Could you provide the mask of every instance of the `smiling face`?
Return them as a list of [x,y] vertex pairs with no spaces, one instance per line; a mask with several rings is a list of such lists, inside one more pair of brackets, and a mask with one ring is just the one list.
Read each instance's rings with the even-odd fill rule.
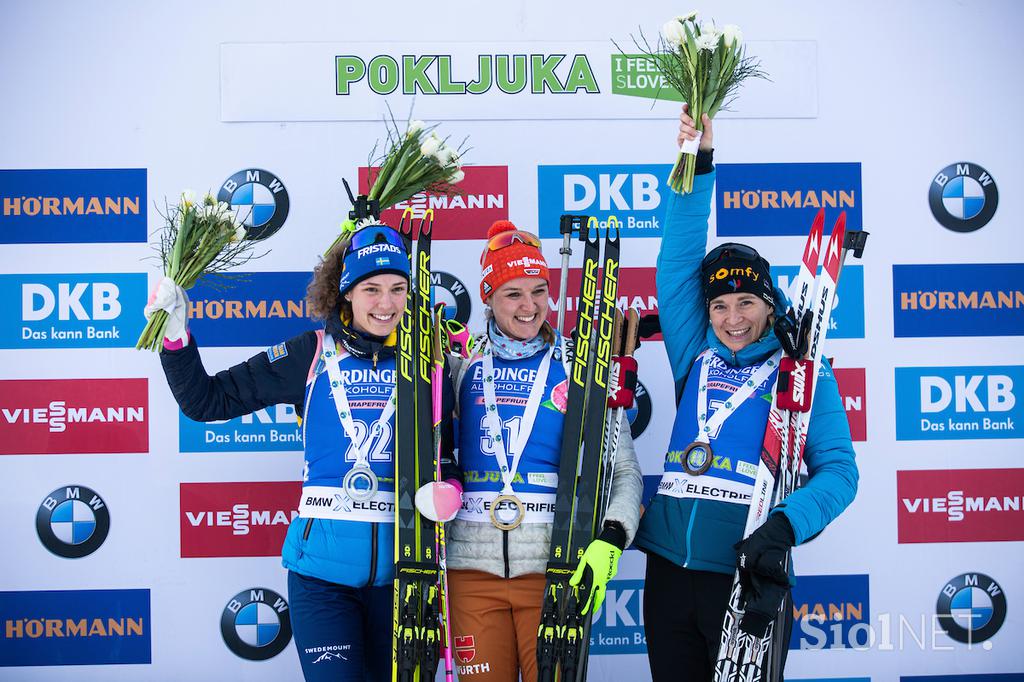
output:
[[546,279],[535,277],[521,277],[504,282],[488,300],[494,315],[495,320],[500,330],[509,337],[520,340],[530,340],[538,335],[548,313],[548,283]]
[[358,331],[380,337],[387,337],[397,326],[405,309],[409,284],[405,277],[394,274],[382,274],[365,279],[357,283],[344,297],[352,305],[352,326]]
[[709,316],[712,327],[718,339],[730,350],[735,353],[757,340],[761,337],[768,325],[769,316],[774,309],[758,296],[748,293],[729,293],[713,298],[709,304]]

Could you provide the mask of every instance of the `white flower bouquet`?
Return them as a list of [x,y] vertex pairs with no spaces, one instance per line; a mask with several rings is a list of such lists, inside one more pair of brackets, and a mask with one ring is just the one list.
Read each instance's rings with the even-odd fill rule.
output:
[[[698,130],[702,130],[702,115],[706,113],[711,119],[722,109],[728,109],[743,81],[752,77],[766,77],[757,60],[746,55],[742,33],[737,25],[725,25],[720,32],[712,20],[698,23],[696,11],[687,15],[675,17],[664,24],[657,46],[653,49],[641,35],[643,46],[637,41],[638,48],[657,66],[667,81],[689,105],[689,114],[694,120]],[[680,149],[668,183],[676,192],[687,193],[692,191],[698,139]]]
[[[159,242],[155,247],[162,263],[164,275],[183,289],[190,289],[200,277],[224,271],[242,264],[257,256],[253,254],[254,240],[249,237],[243,223],[227,203],[219,202],[209,193],[198,204],[192,191],[185,190],[176,205],[170,206],[164,216],[165,224],[160,233]],[[136,344],[136,349],[146,349],[158,352],[162,350],[168,316],[166,310],[158,310],[151,315]]]

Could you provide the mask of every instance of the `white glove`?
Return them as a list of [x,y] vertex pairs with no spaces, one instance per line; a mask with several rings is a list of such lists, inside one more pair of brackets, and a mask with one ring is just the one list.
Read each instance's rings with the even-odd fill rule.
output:
[[170,341],[188,343],[187,321],[188,317],[188,297],[184,290],[169,277],[163,276],[151,294],[148,302],[144,309],[144,314],[148,320],[157,310],[167,311],[168,319],[165,329],[165,338]]

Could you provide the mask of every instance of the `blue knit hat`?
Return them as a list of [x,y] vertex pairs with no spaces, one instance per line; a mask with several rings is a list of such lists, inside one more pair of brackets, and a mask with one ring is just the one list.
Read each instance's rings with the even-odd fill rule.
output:
[[401,235],[389,226],[382,224],[372,224],[355,231],[343,257],[343,268],[339,283],[339,291],[343,295],[354,287],[358,282],[373,276],[389,273],[399,275],[408,279],[410,274],[408,255]]

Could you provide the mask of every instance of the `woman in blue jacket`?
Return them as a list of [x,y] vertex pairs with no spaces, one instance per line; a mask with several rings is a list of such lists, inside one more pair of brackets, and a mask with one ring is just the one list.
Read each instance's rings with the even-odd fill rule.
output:
[[[779,575],[779,561],[791,548],[815,536],[854,500],[858,477],[847,419],[830,366],[822,361],[813,403],[804,456],[810,479],[773,510],[764,524],[744,540],[743,534],[776,376],[780,344],[773,333],[774,312],[787,310],[785,295],[773,286],[768,263],[751,248],[741,244],[724,244],[705,254],[715,172],[712,162],[712,122],[705,114],[692,194],[670,196],[657,267],[657,285],[663,334],[679,398],[662,481],[641,522],[634,544],[648,555],[643,614],[653,680],[711,680],[738,555],[744,555],[744,569],[784,584],[773,603],[749,604],[740,626],[745,631],[761,635],[781,607],[789,582]],[[685,106],[680,116],[679,145],[698,136]],[[787,632],[793,614],[787,613]]]
[[[317,267],[307,293],[308,313],[325,324],[323,329],[301,334],[212,377],[202,365],[195,339],[187,332],[187,297],[169,278],[161,281],[148,311],[167,308],[171,320],[160,359],[171,389],[185,416],[198,421],[226,420],[280,403],[294,404],[303,430],[305,458],[299,516],[292,521],[284,544],[282,562],[287,571],[292,632],[306,680],[386,680],[391,676],[394,491],[394,448],[395,330],[405,309],[409,278],[408,258],[401,236],[387,225],[366,225],[332,248]],[[450,416],[455,399],[449,386],[445,393],[443,462],[444,478],[462,479],[451,458],[453,438]]]

